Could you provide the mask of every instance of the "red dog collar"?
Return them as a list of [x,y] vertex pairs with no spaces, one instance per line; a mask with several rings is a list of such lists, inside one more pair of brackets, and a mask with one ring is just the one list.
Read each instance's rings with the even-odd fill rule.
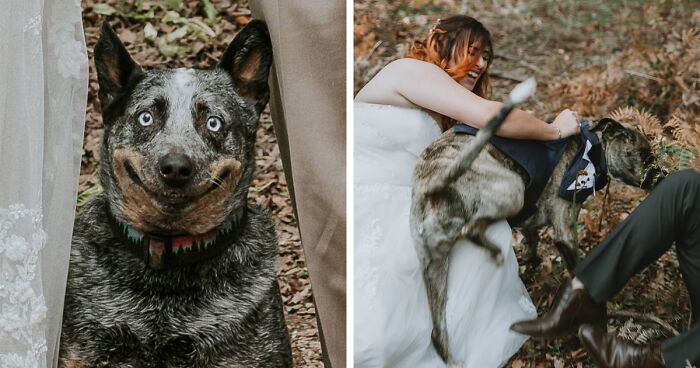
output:
[[[161,270],[200,262],[212,258],[221,254],[233,243],[239,232],[237,224],[241,224],[244,216],[235,221],[228,221],[221,226],[204,234],[198,235],[185,234],[173,235],[145,234],[122,222],[113,217],[110,212],[109,217],[114,231],[127,246],[128,250],[139,258],[143,260],[148,267],[155,270]],[[245,209],[242,213],[246,213]]]

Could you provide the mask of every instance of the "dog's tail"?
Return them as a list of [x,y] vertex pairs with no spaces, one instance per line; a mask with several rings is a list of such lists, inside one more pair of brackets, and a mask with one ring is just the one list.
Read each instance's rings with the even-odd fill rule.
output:
[[442,190],[469,169],[472,163],[483,149],[498,128],[505,120],[511,111],[518,105],[522,103],[535,92],[536,86],[536,82],[534,78],[530,78],[519,84],[513,89],[502,107],[494,117],[492,117],[485,127],[478,132],[475,138],[460,151],[452,164],[444,171],[433,176],[426,188],[426,193],[435,193]]

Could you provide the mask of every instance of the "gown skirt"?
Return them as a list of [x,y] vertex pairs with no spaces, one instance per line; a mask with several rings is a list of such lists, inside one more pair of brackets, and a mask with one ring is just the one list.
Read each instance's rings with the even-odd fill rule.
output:
[[[355,117],[354,136],[354,367],[446,367],[431,344],[431,317],[419,263],[409,228],[412,171],[421,152],[442,133],[431,115],[419,109],[355,102],[354,107]],[[466,240],[459,241],[450,255],[448,282],[447,320],[450,348],[460,368],[502,367],[519,349],[527,338],[508,330],[513,322],[537,317],[536,310],[518,274],[518,265],[512,246],[512,232],[506,221],[500,221],[487,228],[487,236],[500,247],[505,257],[504,263],[498,267],[485,250]]]

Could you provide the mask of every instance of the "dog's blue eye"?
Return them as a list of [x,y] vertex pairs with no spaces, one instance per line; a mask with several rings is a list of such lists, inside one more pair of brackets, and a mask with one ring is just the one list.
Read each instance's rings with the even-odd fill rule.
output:
[[206,126],[210,131],[215,132],[219,131],[222,125],[221,120],[217,117],[213,116],[208,118]]
[[153,122],[153,118],[150,112],[144,111],[139,115],[138,120],[141,126],[150,126]]

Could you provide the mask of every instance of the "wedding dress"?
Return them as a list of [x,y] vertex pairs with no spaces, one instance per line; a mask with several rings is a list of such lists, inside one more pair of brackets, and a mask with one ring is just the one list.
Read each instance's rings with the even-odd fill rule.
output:
[[[426,293],[417,257],[409,229],[409,213],[411,197],[411,178],[414,165],[422,150],[442,133],[433,118],[425,112],[417,109],[355,102],[354,107],[354,355],[355,367],[446,367],[432,346],[430,338],[432,326]],[[500,246],[506,260],[498,267],[485,250],[465,240],[458,242],[450,256],[448,283],[447,320],[450,348],[456,361],[463,367],[487,368],[503,366],[527,338],[508,330],[513,322],[536,317],[536,311],[518,275],[518,265],[511,245],[512,233],[506,221],[500,221],[487,229],[487,236]]]
[[37,368],[54,367],[56,363],[76,199],[87,95],[88,63],[79,0],[3,0],[0,15],[0,368]]

